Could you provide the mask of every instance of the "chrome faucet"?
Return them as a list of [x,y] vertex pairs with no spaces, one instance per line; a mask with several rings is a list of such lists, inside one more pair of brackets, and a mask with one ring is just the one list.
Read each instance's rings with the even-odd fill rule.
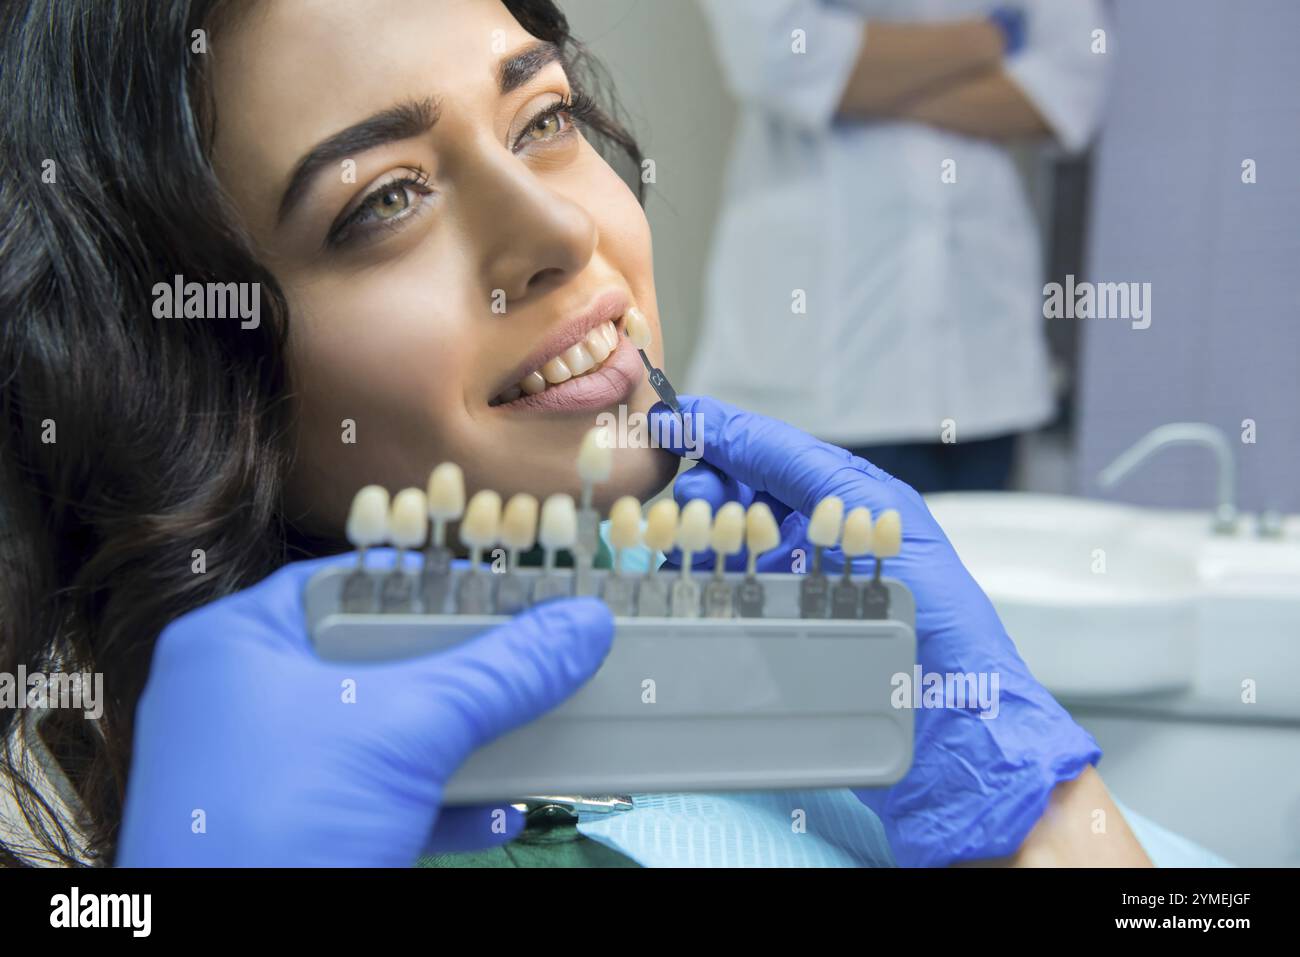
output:
[[1120,455],[1097,476],[1102,488],[1108,489],[1114,486],[1159,450],[1175,445],[1195,445],[1209,448],[1215,455],[1217,466],[1217,504],[1214,511],[1212,529],[1217,534],[1233,534],[1236,530],[1237,519],[1235,462],[1227,439],[1220,429],[1204,423],[1172,423],[1155,428]]

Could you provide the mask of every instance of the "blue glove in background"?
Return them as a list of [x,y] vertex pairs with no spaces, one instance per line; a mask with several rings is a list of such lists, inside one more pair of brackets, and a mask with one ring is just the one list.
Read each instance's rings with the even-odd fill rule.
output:
[[1008,57],[1013,56],[1024,47],[1026,40],[1026,20],[1024,12],[1019,8],[1008,6],[1001,6],[993,10],[989,15],[988,19],[997,27],[1003,38],[1003,54]]
[[[865,505],[876,518],[885,508],[899,510],[903,531],[902,554],[885,562],[885,575],[904,581],[915,597],[919,663],[925,673],[999,674],[999,710],[995,718],[981,718],[976,708],[920,708],[916,711],[914,759],[908,774],[892,787],[855,792],[881,819],[897,862],[904,866],[936,866],[1014,854],[1043,813],[1055,785],[1073,779],[1102,756],[1096,743],[1034,678],[1018,654],[990,602],[963,565],[917,492],[868,462],[785,424],[708,398],[680,396],[682,413],[701,415],[696,440],[702,443],[702,462],[678,476],[674,494],[679,502],[702,497],[716,508],[725,501],[767,501],[782,528],[782,543],[759,559],[759,570],[790,573],[794,547],[812,551],[803,533],[815,503],[830,494],[841,497],[847,509]],[[822,552],[826,573],[842,569],[844,558],[838,548]],[[853,568],[865,574],[874,570],[874,559],[857,560]],[[651,411],[652,420],[673,414],[659,403]],[[728,559],[728,568],[743,568],[744,554]],[[712,567],[710,552],[692,565]],[[652,422],[655,435],[668,434],[662,423]]]
[[[557,706],[596,672],[610,648],[614,620],[604,604],[592,598],[557,600],[536,607],[491,631],[439,654],[389,663],[326,663],[315,656],[306,633],[301,591],[311,575],[329,563],[356,562],[355,555],[287,565],[255,586],[182,616],[164,630],[155,649],[151,673],[137,710],[132,767],[117,862],[118,866],[411,866],[422,852],[467,850],[506,842],[523,829],[522,815],[509,806],[439,810],[444,785],[474,749]],[[345,703],[345,681],[355,681],[355,703]],[[202,811],[207,833],[195,833],[195,811]]]

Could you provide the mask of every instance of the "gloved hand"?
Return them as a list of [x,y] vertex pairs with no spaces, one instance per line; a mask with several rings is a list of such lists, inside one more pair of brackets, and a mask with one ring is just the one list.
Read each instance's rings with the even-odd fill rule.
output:
[[[444,785],[474,749],[557,706],[596,672],[611,645],[614,621],[604,604],[591,598],[545,602],[491,631],[442,653],[390,663],[336,663],[317,659],[306,635],[301,593],[311,575],[329,562],[356,561],[353,555],[288,565],[255,586],[187,614],[166,627],[157,644],[150,676],[138,709],[118,866],[411,866],[423,851],[453,851],[504,843],[523,829],[522,815],[509,806],[439,810]],[[347,682],[355,682],[355,703],[346,703]],[[200,811],[207,833],[195,833]]]
[[1001,6],[996,8],[989,14],[988,18],[1002,35],[1004,56],[1008,57],[1013,56],[1024,47],[1026,40],[1026,18],[1022,9],[1012,6]]
[[[995,718],[981,718],[976,708],[919,708],[915,714],[914,763],[903,779],[891,787],[854,792],[881,818],[897,863],[906,866],[936,866],[1014,854],[1043,813],[1055,785],[1074,778],[1102,755],[1096,743],[1028,672],[990,602],[962,564],[917,492],[868,462],[780,422],[706,398],[680,397],[683,413],[701,415],[702,462],[677,477],[675,495],[679,502],[702,497],[716,507],[732,499],[747,506],[757,497],[769,503],[782,529],[782,544],[759,559],[759,570],[790,573],[793,548],[812,549],[803,534],[813,507],[828,494],[841,497],[847,509],[866,505],[876,518],[885,508],[899,510],[903,531],[902,554],[885,562],[885,574],[903,581],[915,596],[919,663],[924,673],[999,674],[999,709]],[[826,574],[842,569],[844,559],[838,548],[822,552]],[[864,574],[874,570],[874,558],[853,565]],[[653,419],[673,414],[659,403],[650,412]],[[744,555],[728,560],[728,568],[743,568]],[[712,567],[712,555],[701,556],[699,567]],[[655,420],[655,435],[671,435]]]

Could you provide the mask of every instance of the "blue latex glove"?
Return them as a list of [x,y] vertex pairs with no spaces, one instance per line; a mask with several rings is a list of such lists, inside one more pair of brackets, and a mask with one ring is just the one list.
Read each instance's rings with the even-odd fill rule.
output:
[[997,28],[1002,35],[1004,56],[1013,56],[1024,47],[1026,40],[1026,20],[1024,12],[1019,8],[1011,6],[1002,6],[995,8],[987,17]]
[[[846,509],[866,505],[874,516],[891,507],[900,513],[904,536],[901,555],[885,562],[885,573],[904,582],[915,596],[919,663],[925,673],[998,673],[1000,710],[995,718],[981,718],[975,709],[921,708],[916,712],[914,760],[908,774],[892,787],[854,792],[881,818],[897,862],[905,866],[931,866],[1001,857],[1015,852],[1043,813],[1055,785],[1074,778],[1102,755],[1096,743],[1030,674],[986,596],[967,571],[916,491],[868,462],[780,422],[706,398],[680,397],[683,413],[700,413],[703,461],[677,478],[675,494],[680,503],[699,496],[717,506],[730,499],[747,505],[757,497],[769,503],[782,529],[782,544],[759,558],[759,570],[790,573],[793,549],[812,550],[803,533],[814,505],[828,494],[841,497]],[[844,558],[837,548],[823,552],[824,570],[842,570]],[[860,560],[853,567],[865,573],[874,569],[874,559]],[[652,418],[673,414],[660,404],[651,409]],[[743,554],[728,560],[728,568],[743,567]],[[711,567],[711,554],[692,564]]]
[[[522,830],[523,818],[513,807],[439,810],[445,783],[473,750],[557,706],[597,671],[612,642],[613,620],[604,604],[591,598],[548,602],[481,636],[441,653],[392,663],[333,663],[315,657],[306,634],[301,593],[309,576],[329,562],[355,561],[355,556],[288,565],[253,587],[185,615],[166,628],[158,641],[148,683],[139,703],[123,831],[117,860],[118,866],[411,866],[424,851],[455,851],[504,843]],[[206,833],[193,833],[194,811],[205,814]],[[355,681],[355,703],[344,703],[345,681]]]

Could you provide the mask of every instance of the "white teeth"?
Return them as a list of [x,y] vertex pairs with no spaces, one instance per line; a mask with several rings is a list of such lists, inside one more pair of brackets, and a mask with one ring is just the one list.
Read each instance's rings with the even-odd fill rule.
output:
[[584,344],[587,350],[597,364],[604,361],[611,351],[604,334],[601,329],[597,328],[589,333],[586,338]]
[[573,376],[579,376],[591,370],[595,366],[596,362],[594,358],[583,343],[578,343],[566,350],[563,354],[563,359]]
[[541,373],[548,384],[558,384],[568,380],[573,374],[563,358],[557,357],[548,361],[541,369]]
[[533,395],[537,394],[545,390],[547,383],[543,375],[538,371],[533,371],[519,383],[519,387],[524,394]]
[[346,534],[349,541],[355,547],[364,548],[383,544],[387,535],[390,500],[388,491],[381,486],[371,485],[363,488],[356,495],[352,504],[346,527]]
[[[584,340],[568,348],[560,355],[550,360],[539,370],[532,372],[493,400],[494,405],[512,402],[524,395],[538,395],[550,385],[557,385],[595,370],[620,346],[620,335],[614,322],[608,321],[589,331]],[[644,317],[634,309],[629,312],[629,321],[634,325],[640,320],[641,326],[648,330]],[[631,317],[634,312],[637,318]]]

